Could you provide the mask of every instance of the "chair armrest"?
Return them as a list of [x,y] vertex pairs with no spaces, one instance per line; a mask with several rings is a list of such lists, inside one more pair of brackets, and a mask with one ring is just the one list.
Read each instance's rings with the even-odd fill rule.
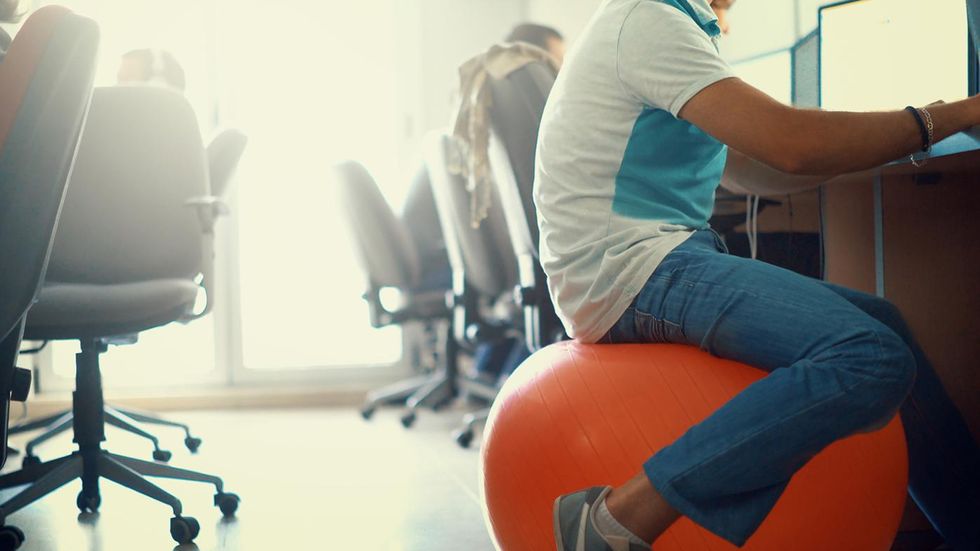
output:
[[184,204],[189,207],[194,208],[198,216],[203,236],[202,251],[201,278],[199,285],[204,289],[206,298],[205,308],[200,313],[190,313],[182,317],[179,321],[186,323],[203,317],[210,313],[214,306],[214,271],[215,243],[214,228],[219,217],[230,214],[230,210],[227,204],[219,198],[214,196],[203,196],[189,199]]
[[203,196],[189,199],[183,203],[187,206],[195,208],[202,226],[202,230],[209,233],[213,232],[215,224],[218,218],[230,214],[230,209],[226,203],[216,196]]

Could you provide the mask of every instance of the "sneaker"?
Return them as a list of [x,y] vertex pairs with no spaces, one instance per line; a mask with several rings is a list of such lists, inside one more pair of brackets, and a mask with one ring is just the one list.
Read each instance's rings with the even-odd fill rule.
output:
[[554,505],[554,532],[558,551],[650,551],[647,547],[631,543],[627,539],[615,536],[607,537],[601,535],[595,526],[595,506],[604,500],[612,488],[607,486],[591,488],[557,498]]

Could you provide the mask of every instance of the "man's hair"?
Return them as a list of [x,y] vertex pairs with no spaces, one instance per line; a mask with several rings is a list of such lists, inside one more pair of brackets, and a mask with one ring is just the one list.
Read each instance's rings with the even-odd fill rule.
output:
[[0,0],[0,22],[15,22],[20,19],[22,14],[18,11],[19,0]]
[[137,58],[146,70],[142,78],[148,81],[159,80],[183,92],[186,86],[185,72],[175,57],[169,52],[165,50],[155,50],[146,48],[128,51],[122,57],[127,58]]
[[564,40],[563,36],[554,28],[536,24],[528,23],[517,25],[509,34],[505,40],[508,42],[526,42],[544,49],[548,49],[548,39]]

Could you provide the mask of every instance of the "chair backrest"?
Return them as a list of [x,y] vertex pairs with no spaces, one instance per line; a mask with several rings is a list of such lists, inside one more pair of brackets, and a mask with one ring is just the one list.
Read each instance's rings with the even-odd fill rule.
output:
[[404,226],[380,191],[375,181],[364,166],[354,161],[347,161],[334,166],[335,185],[340,209],[347,222],[356,255],[371,288],[393,287],[409,291],[418,284],[421,270],[416,247]]
[[205,239],[198,213],[188,202],[209,195],[207,160],[194,112],[183,95],[160,87],[142,85],[99,88],[95,90],[55,242],[47,277],[52,282],[111,284],[169,278],[195,278],[203,269]]
[[453,150],[456,146],[450,136],[443,132],[434,132],[425,138],[425,158],[428,168],[438,214],[453,272],[465,274],[466,282],[482,295],[495,298],[505,294],[511,294],[518,281],[515,261],[499,195],[496,189],[492,190],[491,205],[486,217],[476,229],[471,222],[470,198],[465,177],[450,172],[448,160],[454,157]]
[[15,363],[23,330],[25,314],[37,296],[48,262],[52,242],[92,88],[99,35],[97,24],[63,8],[51,6],[40,9],[28,18],[12,43],[0,68],[0,264],[0,410],[0,467],[6,460],[6,433],[10,393],[14,384]]
[[247,136],[237,129],[226,129],[214,137],[207,147],[207,154],[210,180],[211,192],[215,197],[223,197],[239,163],[248,141]]
[[0,340],[23,318],[27,308],[36,298],[48,261],[51,245],[92,88],[99,30],[93,21],[75,15],[63,8],[53,6],[40,9],[25,22],[0,66],[0,260],[3,264],[0,276]]
[[544,62],[534,62],[514,71],[504,78],[490,80],[492,99],[491,119],[494,141],[491,145],[490,158],[493,173],[508,213],[523,214],[523,222],[519,217],[507,218],[513,229],[511,233],[524,234],[527,242],[520,245],[522,249],[528,247],[537,255],[538,231],[536,213],[533,202],[533,184],[535,172],[535,157],[538,132],[546,103],[556,76],[551,67]]
[[492,106],[491,113],[492,128],[488,153],[494,180],[502,202],[520,281],[518,297],[525,313],[525,336],[529,350],[535,351],[560,337],[561,325],[555,314],[545,283],[545,277],[538,258],[538,233],[537,218],[533,200],[533,188],[537,137],[546,102],[556,75],[549,65],[542,62],[535,62],[518,69],[501,79],[491,79]]

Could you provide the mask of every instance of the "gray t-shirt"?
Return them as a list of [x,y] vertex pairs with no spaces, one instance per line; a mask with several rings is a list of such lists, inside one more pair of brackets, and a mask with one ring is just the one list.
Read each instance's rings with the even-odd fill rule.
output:
[[664,257],[697,229],[706,227],[727,155],[725,146],[689,123],[676,117],[687,101],[709,85],[735,75],[719,56],[715,41],[720,31],[708,0],[607,0],[599,9],[575,47],[570,51],[549,98],[539,134],[534,195],[540,230],[540,256],[557,310],[569,335],[583,342],[597,342],[621,316]]

